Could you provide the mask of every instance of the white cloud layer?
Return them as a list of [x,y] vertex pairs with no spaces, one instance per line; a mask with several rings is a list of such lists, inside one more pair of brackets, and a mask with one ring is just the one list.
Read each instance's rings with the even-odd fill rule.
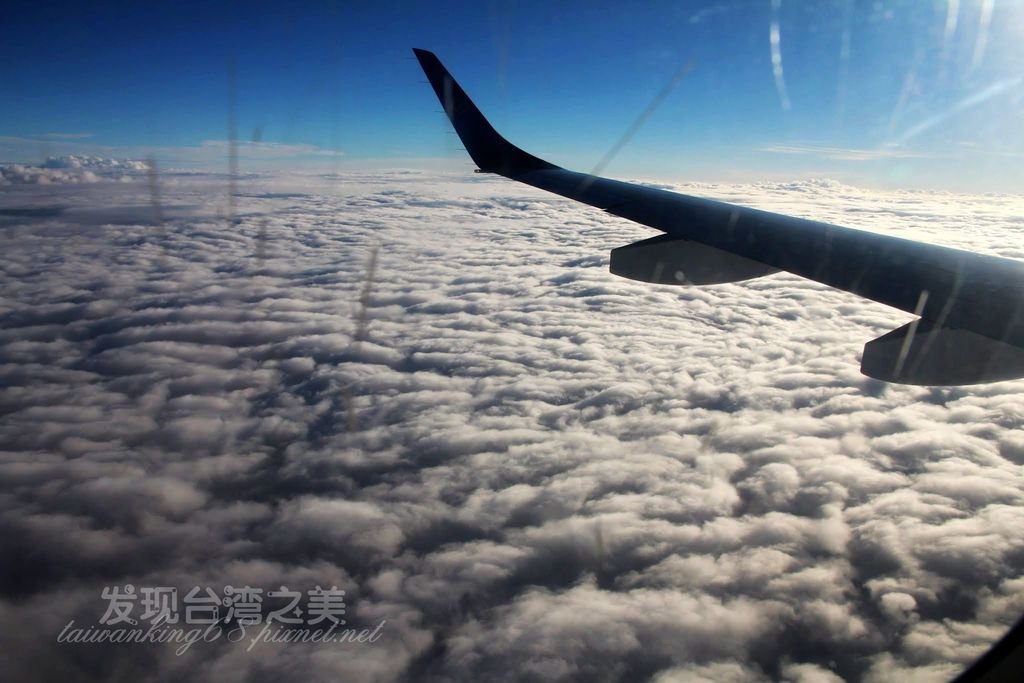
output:
[[873,149],[841,148],[812,145],[780,145],[765,146],[757,151],[765,153],[807,155],[828,159],[844,161],[873,161],[882,159],[903,158],[920,158],[928,155],[894,146],[885,146]]
[[[468,680],[519,679],[704,681],[945,680],[975,658],[1024,611],[1024,438],[1024,382],[946,389],[886,385],[858,374],[862,343],[906,322],[907,315],[786,274],[710,288],[655,287],[618,279],[607,272],[607,250],[651,233],[575,203],[493,178],[431,176],[413,172],[246,179],[237,198],[237,225],[225,223],[222,178],[166,176],[155,207],[143,183],[6,189],[0,195],[0,321],[0,645],[4,680]],[[56,644],[55,637],[70,618],[94,624],[102,613],[101,587],[124,585],[344,587],[353,625],[387,624],[373,645],[199,644],[180,658],[170,646]],[[754,186],[688,185],[681,190],[823,220],[1021,258],[1019,198],[868,192],[826,181]],[[373,282],[365,288],[369,254],[379,247]]]
[[[68,135],[57,137],[46,135],[44,140],[0,135],[0,159],[25,165],[36,165],[41,148],[53,155],[41,165],[48,168],[67,169],[85,168],[101,174],[130,171],[145,171],[146,162],[137,160],[155,158],[162,170],[174,167],[213,172],[228,168],[230,142],[226,140],[203,140],[196,144],[177,146],[111,146],[96,143],[85,137]],[[250,168],[272,169],[293,168],[297,165],[316,171],[336,171],[344,152],[306,143],[288,143],[240,139],[236,141],[234,152]],[[417,160],[421,168],[424,162],[432,162],[430,169],[440,163],[455,164],[434,158],[434,160]],[[382,162],[378,160],[361,160],[362,164],[379,168]]]
[[146,162],[137,160],[117,159],[84,155],[69,155],[58,157],[50,157],[41,165],[45,168],[54,169],[88,169],[98,172],[125,171],[145,171],[149,168]]
[[16,164],[0,166],[0,185],[42,185],[89,184],[107,180],[129,181],[134,176],[147,172],[148,164],[143,161],[100,157],[84,155],[69,155],[58,157],[49,157],[39,166]]
[[63,170],[15,164],[0,167],[0,185],[9,185],[32,184],[38,185],[61,184],[78,184],[99,182],[100,177],[92,171],[71,172]]

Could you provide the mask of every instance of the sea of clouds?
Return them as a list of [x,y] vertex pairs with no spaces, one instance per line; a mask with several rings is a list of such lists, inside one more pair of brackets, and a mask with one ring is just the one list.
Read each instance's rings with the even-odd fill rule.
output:
[[[644,285],[608,274],[608,250],[654,233],[558,197],[492,177],[393,172],[243,178],[231,203],[226,177],[164,174],[157,199],[147,182],[11,184],[0,190],[0,647],[3,680],[346,680],[825,681],[945,681],[984,651],[1024,612],[1024,381],[939,389],[885,384],[859,375],[862,344],[908,321],[911,316],[784,273],[742,284],[689,288]],[[57,643],[68,620],[94,625],[103,613],[102,589],[124,586],[240,586],[345,589],[349,626],[385,625],[374,643],[198,643],[180,656],[171,645]],[[867,191],[827,181],[753,185],[680,185],[679,191],[1023,259],[1024,200],[1020,197]],[[93,172],[88,165],[51,172]]]

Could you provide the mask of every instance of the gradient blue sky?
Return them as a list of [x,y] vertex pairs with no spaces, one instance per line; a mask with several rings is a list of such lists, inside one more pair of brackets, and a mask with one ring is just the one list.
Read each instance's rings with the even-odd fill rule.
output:
[[242,149],[242,169],[266,166],[308,168],[426,167],[470,168],[408,48],[423,47],[435,51],[501,132],[521,146],[565,166],[591,171],[681,68],[689,69],[638,132],[605,169],[606,176],[749,181],[826,176],[858,184],[1024,192],[1024,2],[989,0],[650,2],[351,2],[287,5],[282,3],[32,4],[5,8],[0,40],[0,161],[37,162],[51,154],[86,153],[138,158],[152,153],[166,166],[224,167],[229,62],[236,64],[238,138],[262,142]]

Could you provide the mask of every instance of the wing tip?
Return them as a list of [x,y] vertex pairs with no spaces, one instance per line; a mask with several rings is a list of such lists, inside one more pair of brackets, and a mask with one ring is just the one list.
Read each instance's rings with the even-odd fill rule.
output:
[[527,153],[505,140],[491,125],[435,54],[422,48],[411,48],[452,124],[470,156],[482,171],[496,173],[509,177],[528,171],[559,168],[551,163]]

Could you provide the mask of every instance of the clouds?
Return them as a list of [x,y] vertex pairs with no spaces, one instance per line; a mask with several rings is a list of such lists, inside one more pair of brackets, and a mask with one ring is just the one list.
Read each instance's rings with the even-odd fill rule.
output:
[[0,185],[33,184],[42,185],[71,183],[69,184],[86,183],[94,183],[99,181],[99,177],[93,172],[88,170],[81,172],[73,173],[44,168],[14,164],[0,167]]
[[[242,159],[292,159],[310,157],[338,157],[343,156],[342,152],[309,144],[292,144],[256,141],[239,141],[235,143],[236,152]],[[230,141],[222,140],[205,140],[192,150],[182,149],[178,153],[208,154],[223,159],[227,158]]]
[[872,161],[896,158],[916,158],[930,156],[919,152],[912,151],[895,146],[885,146],[875,149],[859,149],[828,147],[809,145],[773,145],[759,149],[758,151],[771,154],[802,155],[809,155],[831,160],[844,161]]
[[[241,185],[236,224],[225,223],[222,179],[199,176],[164,177],[165,222],[154,220],[145,184],[68,187],[60,211],[38,211],[54,202],[22,186],[0,194],[7,215],[0,339],[0,511],[2,556],[0,628],[14,678],[107,678],[106,662],[150,680],[342,677],[345,681],[555,676],[579,680],[828,680],[903,675],[941,681],[980,651],[1020,614],[1020,431],[1024,415],[1019,382],[942,390],[886,385],[859,375],[857,357],[864,342],[906,322],[899,312],[787,275],[707,288],[654,287],[613,278],[605,268],[608,249],[648,235],[646,230],[551,196],[488,178],[350,172],[336,176],[248,177]],[[124,646],[89,651],[53,642],[69,618],[95,624],[103,585],[145,585],[345,587],[353,625],[387,622],[380,642],[339,648],[283,643],[251,651],[226,642],[208,643],[179,658],[169,648]],[[773,210],[1012,255],[1019,199],[920,193],[872,193],[830,182],[682,188]],[[373,250],[378,258],[365,308],[360,300]]]
[[77,169],[81,168],[90,169],[100,172],[123,171],[145,171],[149,169],[147,163],[142,161],[125,159],[115,159],[84,155],[69,155],[60,157],[50,157],[42,164],[42,168],[53,169]]
[[[90,141],[88,134],[46,134],[43,139],[0,135],[0,159],[19,162],[19,166],[32,168],[39,163],[40,150],[49,155],[39,166],[49,169],[86,169],[98,174],[120,176],[146,171],[149,163],[141,159],[156,159],[162,171],[173,169],[178,173],[203,169],[204,173],[217,173],[228,166],[231,141],[223,139],[209,139],[186,145],[111,146]],[[259,130],[253,132],[253,139],[235,140],[234,153],[251,167],[258,166],[265,169],[295,168],[296,162],[311,171],[336,170],[344,151],[303,143],[287,143],[258,140]],[[443,165],[443,159],[419,160],[419,165],[426,162],[433,166]],[[379,168],[380,161],[362,160],[366,164]]]
[[32,184],[39,185],[96,183],[102,180],[131,180],[133,176],[146,172],[149,167],[146,162],[135,160],[125,160],[83,155],[70,155],[59,157],[49,157],[38,167],[29,165],[15,164],[0,167],[0,185],[15,185]]
[[93,133],[88,132],[74,133],[50,132],[43,135],[45,138],[61,140],[71,140],[84,139],[93,137]]

